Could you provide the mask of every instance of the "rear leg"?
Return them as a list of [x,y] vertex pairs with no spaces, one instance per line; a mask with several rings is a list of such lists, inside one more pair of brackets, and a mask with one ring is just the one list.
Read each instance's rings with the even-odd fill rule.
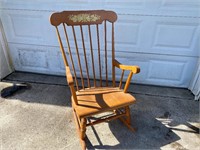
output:
[[131,117],[130,110],[129,106],[126,106],[125,109],[125,118],[123,117],[118,118],[133,132],[134,132],[137,130],[131,126]]

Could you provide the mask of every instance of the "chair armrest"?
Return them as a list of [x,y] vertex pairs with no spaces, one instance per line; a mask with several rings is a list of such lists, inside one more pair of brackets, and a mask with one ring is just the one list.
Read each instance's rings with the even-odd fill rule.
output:
[[136,66],[124,65],[120,63],[115,59],[113,63],[115,67],[119,68],[123,70],[128,70],[132,71],[132,73],[136,74],[140,72],[140,67],[138,66]]
[[70,71],[70,69],[67,65],[66,67],[66,75],[67,81],[69,86],[73,86],[72,85],[74,86],[74,83],[72,75]]
[[[120,63],[116,60],[114,60],[113,65],[118,68],[123,70],[123,72],[126,70],[130,71],[130,72],[126,81],[124,88],[124,92],[126,93],[130,84],[131,78],[132,80],[132,75],[135,74],[139,73],[140,72],[140,68],[141,67],[137,66],[124,65]],[[122,80],[121,78],[120,84],[121,84]]]

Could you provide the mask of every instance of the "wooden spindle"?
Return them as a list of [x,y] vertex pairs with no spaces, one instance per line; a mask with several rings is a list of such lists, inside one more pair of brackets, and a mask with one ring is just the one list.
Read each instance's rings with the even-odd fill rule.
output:
[[57,25],[56,28],[56,32],[58,37],[58,41],[60,46],[61,51],[64,62],[65,66],[68,66],[68,62],[66,57],[64,49],[60,35]]
[[94,61],[93,48],[92,42],[91,31],[90,25],[88,25],[89,36],[90,42],[90,46],[92,61],[92,66],[94,81],[94,87],[96,87],[96,78],[95,74]]
[[126,93],[128,89],[130,83],[133,73],[131,70],[130,72],[127,79],[126,83],[124,87],[124,92]]
[[80,29],[81,33],[82,41],[83,48],[85,61],[86,67],[87,79],[88,83],[88,87],[90,87],[90,83],[89,74],[88,66],[86,54],[86,50],[84,41],[84,37],[83,32],[82,25],[80,25]]
[[84,81],[83,77],[81,64],[80,61],[80,55],[79,54],[77,42],[75,32],[74,26],[72,26],[73,35],[75,43],[76,50],[78,61],[79,68],[80,70],[81,79],[83,90],[84,88]]
[[105,20],[104,27],[105,41],[105,62],[106,76],[106,86],[108,86],[108,74],[107,61],[107,29],[106,22]]
[[114,63],[115,57],[115,53],[114,40],[114,23],[112,23],[112,75],[113,87],[117,86],[116,85],[115,80],[115,68]]
[[101,67],[101,59],[100,46],[99,32],[99,27],[97,23],[96,27],[97,33],[97,37],[98,49],[98,53],[99,67],[100,81],[100,85],[102,88],[102,80]]
[[79,90],[78,85],[76,73],[74,65],[73,57],[72,56],[71,49],[68,36],[65,24],[63,22],[64,31],[66,39],[66,40],[68,47],[68,51],[70,55],[70,59],[71,61],[72,67],[74,74],[75,82],[77,90]]
[[124,70],[122,70],[122,72],[119,85],[119,89],[121,89],[122,85],[123,78],[124,74]]

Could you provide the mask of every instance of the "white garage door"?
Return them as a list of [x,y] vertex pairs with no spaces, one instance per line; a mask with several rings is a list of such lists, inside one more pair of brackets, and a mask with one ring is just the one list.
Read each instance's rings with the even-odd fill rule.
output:
[[51,74],[64,75],[65,72],[61,58],[54,28],[49,24],[49,17],[52,12],[64,10],[99,9],[113,10],[117,12],[118,16],[118,21],[116,24],[117,35],[116,33],[116,58],[121,62],[127,64],[138,64],[141,68],[141,73],[135,76],[135,82],[139,83],[170,86],[183,87],[188,87],[192,76],[197,66],[197,61],[200,56],[199,38],[200,34],[200,16],[199,12],[200,4],[199,0],[127,0],[123,1],[119,0],[108,0],[101,2],[95,2],[92,0],[48,0],[20,0],[16,1],[6,0],[1,0],[0,5],[0,11],[1,17],[14,64],[16,70]]

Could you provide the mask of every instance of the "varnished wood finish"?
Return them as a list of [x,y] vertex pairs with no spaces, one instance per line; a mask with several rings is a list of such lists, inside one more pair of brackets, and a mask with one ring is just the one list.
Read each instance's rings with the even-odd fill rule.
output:
[[140,67],[138,66],[136,66],[124,65],[120,63],[116,60],[114,59],[113,63],[115,67],[125,70],[128,70],[135,74],[139,73],[140,71]]
[[128,93],[124,93],[123,90],[119,90],[119,88],[105,87],[101,87],[97,88],[91,88],[83,90],[80,90],[76,92],[78,105],[73,106],[75,109],[77,113],[80,118],[85,117],[89,117],[87,116],[93,115],[104,112],[119,108],[132,104],[135,102],[135,98],[129,94]]
[[82,84],[82,88],[84,89],[84,84],[83,75],[82,66],[80,60],[80,56],[77,42],[75,30],[73,25],[72,27],[73,35],[76,49],[76,51],[78,62],[79,67],[80,71],[81,80]]
[[99,32],[99,28],[98,24],[96,25],[97,37],[98,50],[98,54],[99,68],[100,82],[100,87],[102,87],[102,79],[101,66],[101,59],[100,46]]
[[59,31],[57,25],[56,27],[56,31],[59,43],[60,47],[60,48],[64,62],[65,66],[68,66],[68,61],[67,61],[65,52],[62,42]]
[[[68,48],[68,51],[70,55],[70,59],[71,61],[72,67],[74,74],[75,81],[77,90],[79,90],[77,78],[76,71],[75,70],[73,58],[72,59],[71,46],[70,45],[68,36],[65,24],[63,22],[63,26],[66,40]],[[66,56],[65,57],[66,59]]]
[[82,25],[80,27],[82,42],[84,54],[84,57],[86,66],[86,70],[88,83],[88,87],[90,87],[90,82],[89,75],[88,64],[86,56],[86,50],[85,45],[83,32]]
[[[123,70],[127,70],[130,71],[130,72],[126,81],[126,83],[124,88],[124,92],[126,93],[130,84],[132,77],[133,74],[136,74],[140,72],[140,70],[139,66],[136,66],[124,65],[120,63],[116,60],[114,58],[113,64],[114,66]],[[121,79],[120,81],[120,87],[121,85]]]
[[121,89],[122,85],[122,83],[124,75],[124,70],[122,70],[122,72],[119,85],[119,89]]
[[[51,15],[50,20],[51,24],[56,27],[56,30],[59,43],[66,70],[66,75],[67,81],[71,91],[72,97],[72,108],[82,148],[82,149],[86,149],[85,139],[86,133],[86,127],[94,125],[103,122],[108,121],[119,118],[131,131],[135,131],[131,126],[131,119],[129,105],[135,103],[135,98],[127,92],[129,86],[133,75],[140,72],[140,68],[137,66],[132,66],[124,65],[120,63],[115,59],[114,32],[114,24],[117,19],[116,13],[112,11],[98,10],[93,10],[91,11],[66,11],[54,13]],[[87,121],[87,118],[91,117],[91,116],[110,111],[114,113],[110,116],[104,116],[103,118],[99,118],[93,122]],[[118,68],[122,70],[122,73],[119,85],[119,87],[116,87],[115,79],[115,68]],[[65,48],[62,41],[60,32],[64,32],[65,38],[67,44],[69,56],[68,55],[66,56]],[[111,41],[111,54],[112,52],[111,62],[109,62],[108,55],[109,48],[107,46],[108,41]],[[122,88],[122,84],[125,70],[130,72],[126,80],[124,88]],[[108,70],[112,70],[112,74],[110,76],[112,79],[112,85],[113,86],[109,87],[108,80],[109,79]],[[81,42],[78,41],[76,33],[77,33],[76,29],[79,29],[81,37]],[[73,72],[74,78],[71,73],[67,58],[71,61],[71,68]],[[79,88],[77,77],[80,77],[81,81],[82,88]],[[92,27],[97,30],[95,31],[96,37],[92,37],[93,32]],[[71,38],[67,37],[70,36],[68,31],[70,27],[72,33]],[[61,24],[63,24],[63,31],[57,27]],[[74,39],[74,45],[70,46],[71,41],[69,39]],[[103,31],[105,36],[101,37],[101,29],[105,30]],[[84,29],[87,29],[88,35],[84,35]],[[89,38],[86,45],[85,38],[86,36],[90,37]],[[107,27],[109,25],[111,26],[111,30],[109,33]],[[82,55],[84,56],[82,61],[80,51],[83,51]],[[75,60],[79,67],[75,69]],[[107,34],[111,34],[111,39],[109,40]],[[106,82],[106,86],[103,86],[104,79]],[[80,74],[75,72],[78,68]],[[112,68],[109,68],[109,63],[111,64]],[[93,44],[96,39],[97,43]],[[100,45],[104,43],[104,47]],[[91,67],[89,61],[92,62]],[[82,27],[86,25],[86,28]],[[104,28],[100,28],[101,25]],[[86,47],[88,43],[89,47]],[[74,84],[74,80],[75,78],[75,86]],[[85,79],[88,82],[84,82]],[[89,60],[88,57],[92,58]],[[92,73],[90,76],[90,71]],[[99,74],[94,73],[98,72]],[[99,84],[96,82],[99,81]],[[93,82],[89,81],[93,80]]]
[[[115,12],[111,11],[99,10],[91,10],[85,11],[86,10],[82,11],[66,11],[55,13],[52,14],[50,20],[51,24],[54,26],[58,26],[62,23],[66,23],[68,25],[93,25],[100,24],[104,21],[106,20],[110,22],[115,22],[117,20],[117,16]],[[101,18],[95,21],[94,22],[91,18],[91,21],[84,21],[78,22],[73,22],[73,20],[70,20],[69,16],[72,15],[79,15],[82,14],[97,15]]]
[[106,20],[104,23],[104,29],[105,39],[104,37],[105,41],[104,45],[105,43],[105,62],[106,76],[106,86],[108,86],[108,69],[107,56],[107,29]]
[[114,23],[112,23],[112,79],[113,87],[117,86],[116,85],[115,80],[115,67],[114,63],[115,57],[115,52],[114,39]]
[[92,43],[91,30],[90,25],[88,25],[88,29],[90,42],[90,48],[91,54],[92,64],[93,78],[94,76],[93,80],[94,78],[94,87],[96,87],[96,78],[94,64],[94,60],[93,47]]

